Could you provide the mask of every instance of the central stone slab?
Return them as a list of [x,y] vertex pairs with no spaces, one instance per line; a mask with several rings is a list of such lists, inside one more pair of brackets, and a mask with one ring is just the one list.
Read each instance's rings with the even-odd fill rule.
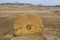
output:
[[32,14],[22,14],[18,16],[17,16],[15,21],[14,24],[13,28],[14,28],[15,35],[27,35],[40,34],[42,31],[43,25],[41,19],[38,15]]

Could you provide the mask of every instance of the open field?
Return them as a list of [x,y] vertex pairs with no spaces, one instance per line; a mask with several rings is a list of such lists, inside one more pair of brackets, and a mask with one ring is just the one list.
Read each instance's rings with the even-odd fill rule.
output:
[[[28,6],[27,8],[16,8],[16,7],[15,8],[13,7],[13,8],[9,6],[8,8],[5,6],[5,7],[2,7],[0,6],[0,40],[5,40],[4,37],[5,37],[5,35],[7,35],[7,34],[13,34],[15,32],[13,31],[13,26],[16,16],[20,15],[20,14],[34,14],[34,15],[37,15],[41,17],[41,20],[42,20],[43,24],[44,24],[43,33],[42,33],[42,36],[43,36],[41,40],[60,40],[59,38],[60,38],[60,11],[59,10],[60,10],[60,7],[38,7],[38,8],[36,7],[29,8]],[[32,36],[32,37],[36,37],[36,38],[40,36],[37,36],[37,37],[36,36]],[[26,36],[26,38],[28,38],[29,39],[29,36]],[[22,36],[21,38],[25,38],[25,37]],[[39,40],[39,38],[35,40]],[[11,40],[13,40],[14,37]],[[34,40],[34,39],[31,39],[31,40]],[[20,38],[18,38],[19,40]],[[33,8],[35,8],[33,9]],[[44,39],[44,38],[46,38]],[[50,8],[50,9],[49,8]],[[7,40],[7,39],[6,40]]]

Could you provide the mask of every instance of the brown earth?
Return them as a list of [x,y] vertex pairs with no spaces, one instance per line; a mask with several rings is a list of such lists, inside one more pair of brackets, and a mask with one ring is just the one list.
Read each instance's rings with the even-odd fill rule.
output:
[[[17,15],[18,16],[19,14],[28,14],[29,13],[29,14],[35,14],[41,17],[43,24],[44,24],[44,28],[43,28],[44,29],[42,35],[43,37],[42,37],[42,40],[60,40],[60,7],[31,7],[29,8],[28,6],[27,8],[20,8],[20,7],[17,8],[17,7],[14,7],[14,6],[9,6],[9,7],[6,7],[5,5],[1,7],[1,5],[0,5],[0,40],[7,40],[7,39],[5,39],[5,37],[7,34],[12,34],[13,36],[14,30],[13,30],[13,24],[14,24],[14,21]],[[24,36],[20,36],[20,38],[18,37],[17,38],[12,37],[11,40],[16,39],[16,40],[19,40],[20,38],[22,38],[22,40],[23,40],[23,38],[25,39],[25,38],[27,38],[32,40],[34,40],[34,38],[37,38],[37,40],[41,40],[39,38],[41,38],[41,36],[39,37],[39,35],[36,35],[36,36],[35,35],[31,37],[34,37],[34,38],[31,38],[30,36],[26,36],[24,37]],[[30,11],[34,11],[34,12],[30,12]],[[17,38],[19,38],[19,39],[17,39]],[[21,12],[21,11],[23,11]],[[36,37],[36,36],[38,36]],[[46,38],[44,39],[44,38]],[[23,12],[24,11],[24,12]],[[38,38],[39,37],[39,38]],[[9,40],[10,40],[10,39]]]

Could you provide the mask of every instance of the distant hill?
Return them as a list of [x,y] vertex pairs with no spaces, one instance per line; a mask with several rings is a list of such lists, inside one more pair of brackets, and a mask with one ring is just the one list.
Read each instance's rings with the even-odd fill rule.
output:
[[27,5],[34,6],[38,6],[36,5],[35,5],[27,3],[4,3],[0,4],[1,5]]
[[27,3],[4,3],[0,4],[0,12],[2,10],[6,10],[4,11],[8,10],[13,11],[11,10],[16,11],[41,11],[46,10],[44,11],[53,10],[58,10],[59,12],[60,8],[60,5],[49,6],[39,5],[35,5]]

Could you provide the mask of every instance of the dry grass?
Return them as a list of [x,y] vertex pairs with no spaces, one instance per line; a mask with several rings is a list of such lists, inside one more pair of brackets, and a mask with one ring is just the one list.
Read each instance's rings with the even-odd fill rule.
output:
[[[53,36],[56,35],[55,33],[57,33],[57,36],[60,36],[59,34],[59,30],[60,30],[60,11],[59,11],[60,10],[60,7],[49,7],[47,8],[47,7],[39,7],[37,8],[37,7],[32,7],[32,8],[11,8],[11,7],[8,7],[6,8],[6,7],[0,7],[0,38],[9,33],[13,33],[13,23],[14,23],[16,16],[20,14],[25,14],[26,13],[26,14],[29,13],[29,14],[35,14],[39,16],[41,16],[41,19],[42,19],[44,26],[44,31],[46,33],[45,36],[46,36],[46,34],[49,34],[49,35],[47,36],[48,37],[49,35],[53,35]],[[35,11],[36,9],[37,11],[46,11],[46,12],[25,12],[25,13],[24,12],[18,12],[18,11],[26,11],[29,10],[29,11]],[[54,31],[51,31],[51,29]],[[49,31],[49,33],[47,31]],[[49,10],[47,11],[47,10]],[[50,11],[48,12],[48,11]],[[48,30],[49,29],[49,30]],[[47,31],[46,30],[47,30]],[[53,33],[54,32],[54,33]],[[51,33],[51,34],[50,34]]]

